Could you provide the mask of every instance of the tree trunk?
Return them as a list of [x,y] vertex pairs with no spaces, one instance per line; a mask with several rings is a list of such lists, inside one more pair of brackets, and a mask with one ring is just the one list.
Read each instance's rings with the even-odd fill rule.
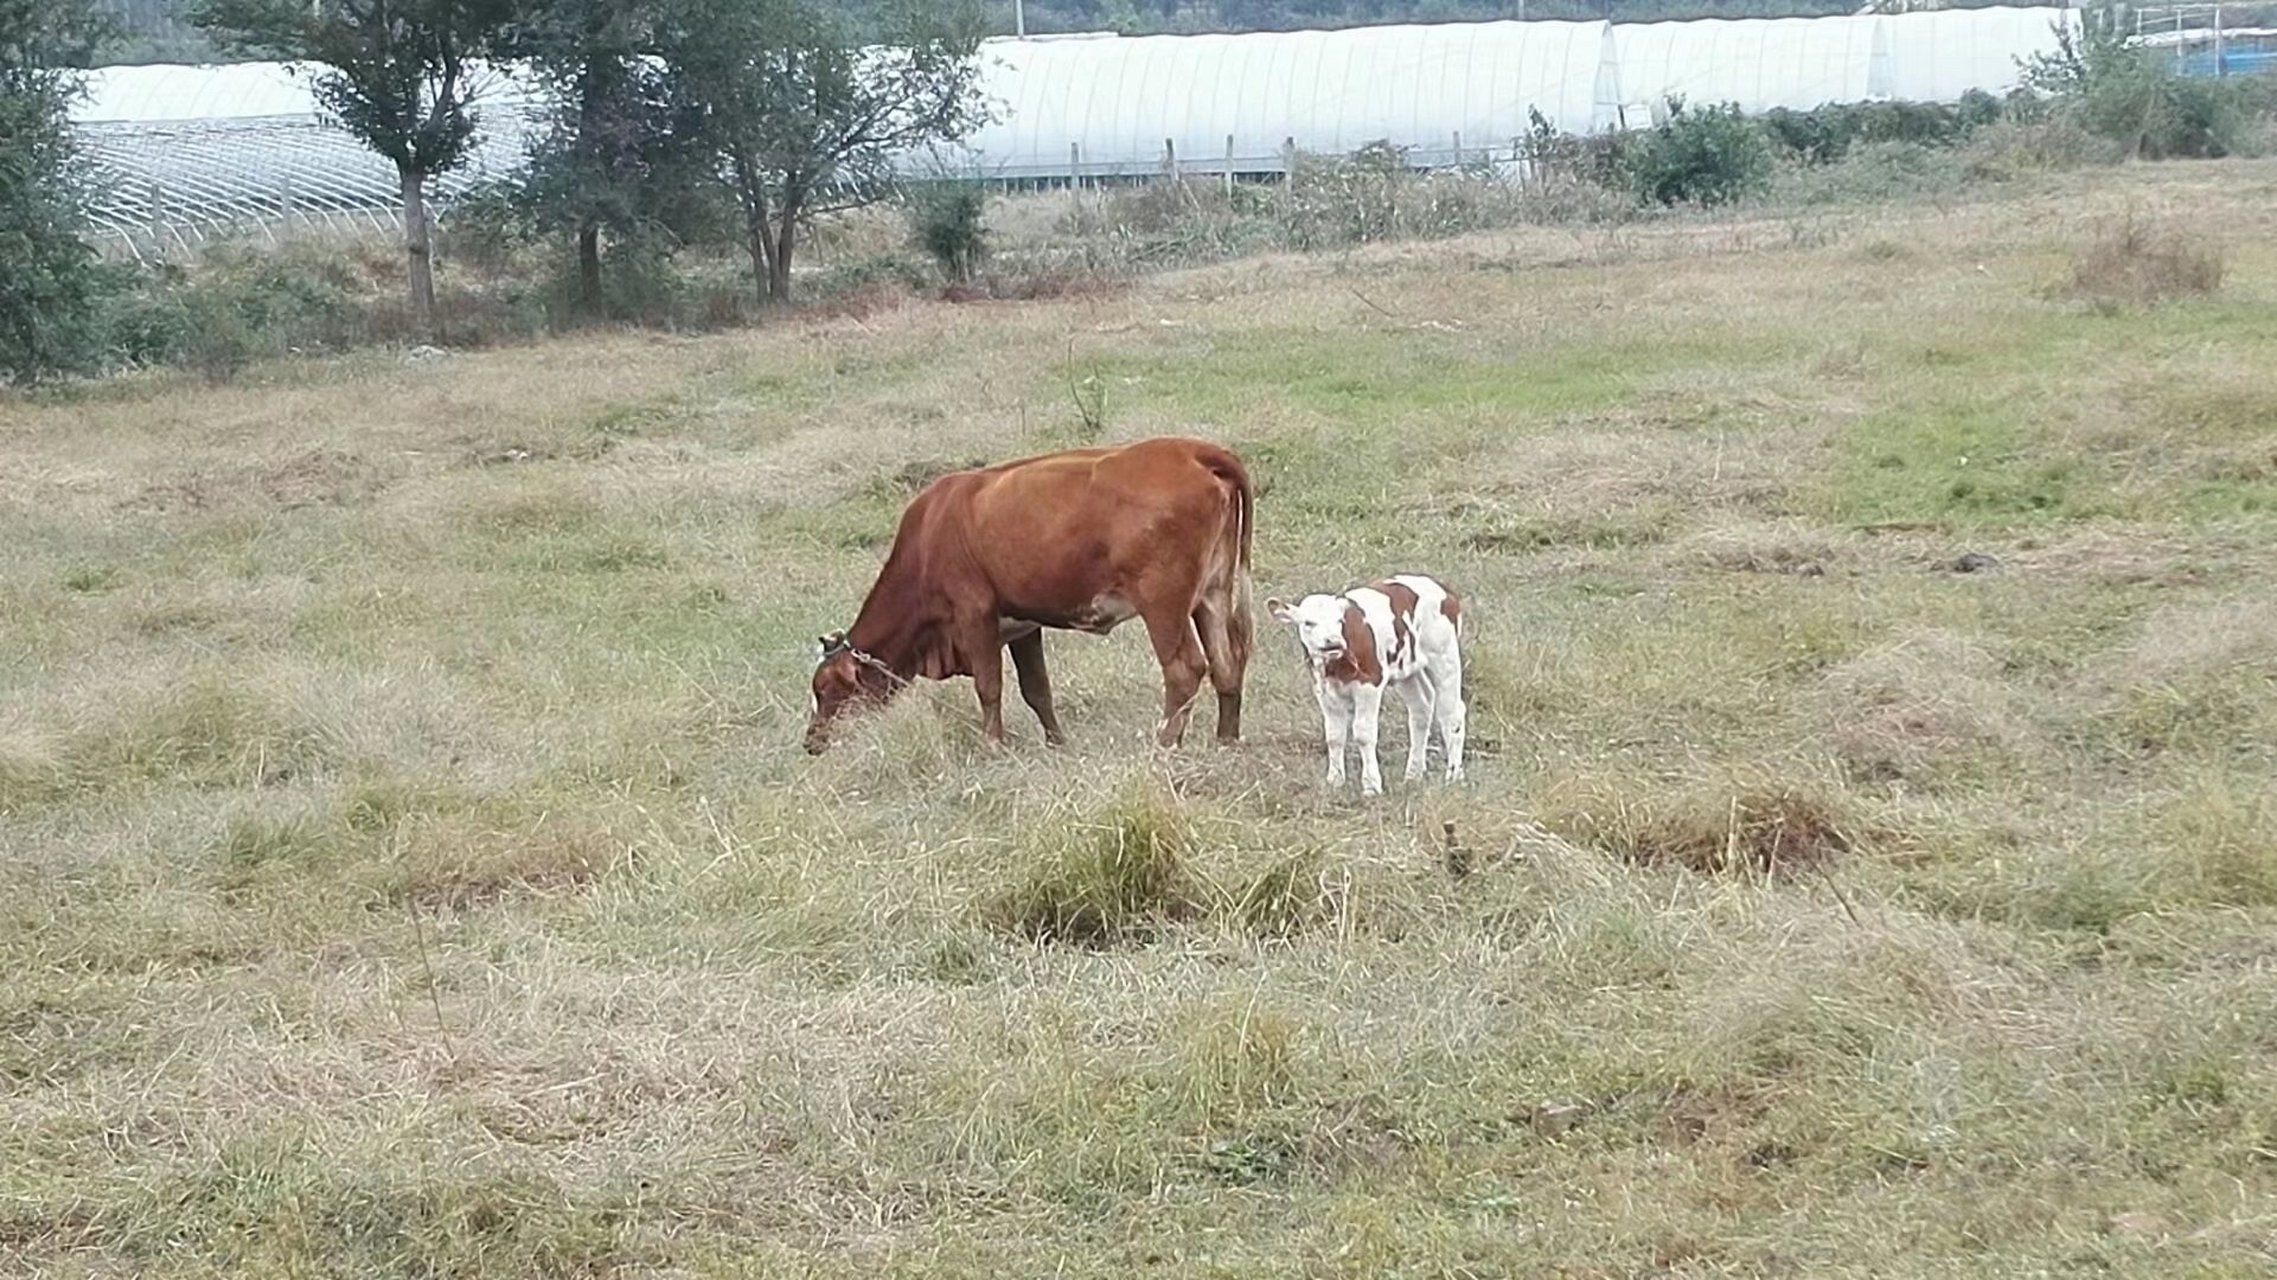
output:
[[794,251],[797,222],[795,208],[787,205],[781,212],[775,248],[770,257],[770,271],[768,279],[769,299],[778,305],[791,301],[792,289],[791,265]]
[[424,194],[427,174],[404,167],[400,172],[408,282],[416,340],[431,343],[436,337],[432,236]]
[[774,261],[776,244],[772,235],[765,188],[755,166],[739,155],[735,162],[739,198],[745,214],[747,247],[753,264],[756,291],[760,305],[765,306],[773,300]]
[[578,292],[576,307],[579,315],[589,320],[601,318],[604,308],[600,230],[597,225],[589,224],[580,229],[577,248],[578,268]]

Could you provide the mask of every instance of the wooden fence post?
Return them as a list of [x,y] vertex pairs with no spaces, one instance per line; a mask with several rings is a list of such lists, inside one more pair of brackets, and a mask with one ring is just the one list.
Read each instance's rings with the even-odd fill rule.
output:
[[1235,135],[1229,133],[1226,138],[1225,162],[1223,176],[1223,186],[1225,195],[1230,202],[1234,191]]

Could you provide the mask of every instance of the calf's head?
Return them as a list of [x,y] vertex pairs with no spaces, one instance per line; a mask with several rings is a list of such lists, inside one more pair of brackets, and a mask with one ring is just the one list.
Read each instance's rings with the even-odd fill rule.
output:
[[1291,605],[1277,598],[1268,599],[1266,606],[1271,617],[1294,628],[1301,648],[1310,662],[1317,667],[1326,666],[1346,657],[1355,645],[1352,627],[1357,620],[1349,601],[1334,595],[1312,594]]
[[843,713],[854,707],[885,702],[899,683],[876,659],[854,648],[842,631],[822,637],[819,660],[812,678],[810,716],[805,735],[805,748],[809,754],[819,754],[828,746],[832,723]]

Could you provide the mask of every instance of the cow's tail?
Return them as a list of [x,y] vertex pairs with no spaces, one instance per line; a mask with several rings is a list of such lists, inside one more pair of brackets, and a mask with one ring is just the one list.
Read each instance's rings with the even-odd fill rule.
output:
[[1206,461],[1209,467],[1232,491],[1235,522],[1235,543],[1231,590],[1231,616],[1228,620],[1229,636],[1237,652],[1237,666],[1245,666],[1252,648],[1254,625],[1251,575],[1255,497],[1254,485],[1244,464],[1229,451],[1218,450]]

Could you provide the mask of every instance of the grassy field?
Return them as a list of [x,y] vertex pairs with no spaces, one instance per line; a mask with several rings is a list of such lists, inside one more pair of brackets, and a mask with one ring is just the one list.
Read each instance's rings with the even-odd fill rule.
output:
[[[1325,258],[1246,261],[1055,302],[887,307],[699,339],[600,337],[420,361],[385,354],[259,368],[230,388],[155,377],[0,408],[0,1271],[48,1275],[2035,1275],[2250,1276],[2277,1266],[2277,165],[2134,168],[1970,205],[1591,232],[1529,231]],[[1258,598],[1419,569],[1467,593],[1473,778],[1461,788],[1398,784],[1403,719],[1385,716],[1392,793],[1372,804],[1320,788],[1316,713],[1291,642],[1266,630],[1241,749],[1146,750],[1158,679],[1139,632],[1051,641],[1071,748],[1048,753],[1022,708],[1005,754],[982,750],[968,683],[925,687],[818,761],[798,750],[813,636],[849,622],[903,501],[935,471],[1088,440],[1080,399],[1113,439],[1193,431],[1234,445],[1259,476]],[[2070,297],[2076,255],[2127,217],[2226,245],[2219,290],[2153,305]]]

